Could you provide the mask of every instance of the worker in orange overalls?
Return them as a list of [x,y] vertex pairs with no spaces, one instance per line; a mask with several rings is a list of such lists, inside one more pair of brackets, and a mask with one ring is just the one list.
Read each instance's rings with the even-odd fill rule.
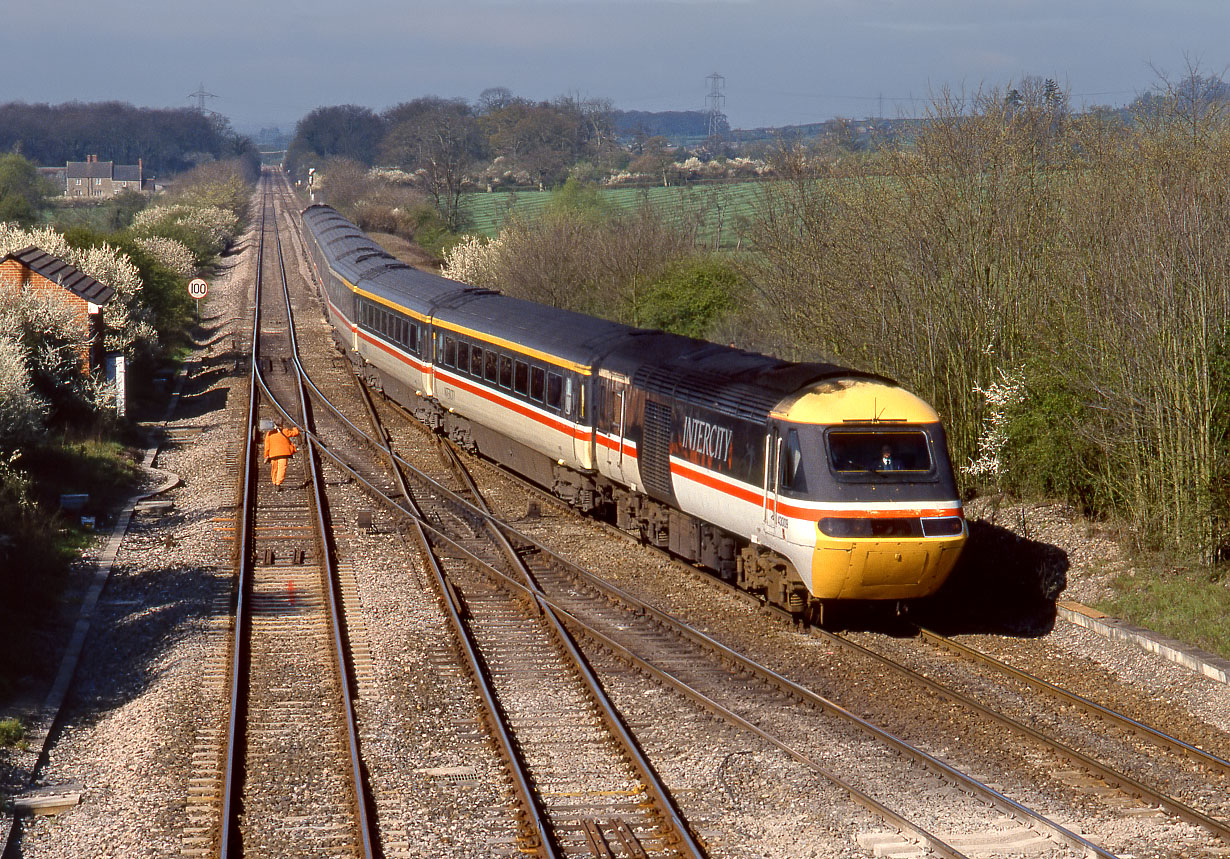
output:
[[282,492],[282,484],[285,478],[288,461],[293,456],[297,449],[291,439],[300,434],[299,428],[293,426],[288,429],[284,428],[283,421],[277,420],[273,429],[266,433],[264,440],[264,460],[270,464],[272,481],[278,492]]

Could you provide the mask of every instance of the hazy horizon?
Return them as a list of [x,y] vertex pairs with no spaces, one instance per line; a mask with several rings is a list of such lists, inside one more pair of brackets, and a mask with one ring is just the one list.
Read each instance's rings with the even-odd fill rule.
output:
[[167,4],[155,6],[126,1],[48,0],[11,11],[0,61],[0,101],[48,102],[117,100],[150,107],[190,107],[199,84],[214,95],[204,106],[225,116],[243,133],[276,126],[286,132],[315,107],[349,103],[382,109],[426,94],[475,100],[484,88],[500,86],[537,101],[564,95],[609,99],[620,110],[705,110],[709,74],[724,76],[725,113],[732,127],[782,126],[849,117],[920,115],[939,91],[973,92],[1004,87],[1026,76],[1055,79],[1070,94],[1073,107],[1126,104],[1165,76],[1180,79],[1191,65],[1212,76],[1226,72],[1230,4],[1182,0],[1167,7],[1138,0],[1093,2],[936,0],[932,3],[775,0],[458,0],[446,6],[414,0],[360,0],[345,9],[321,0],[251,4],[221,0],[207,7]]

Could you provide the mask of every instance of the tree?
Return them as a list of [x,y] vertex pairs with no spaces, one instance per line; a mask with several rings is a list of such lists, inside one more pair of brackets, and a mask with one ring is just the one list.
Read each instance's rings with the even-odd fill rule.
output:
[[36,220],[50,193],[49,183],[42,178],[33,164],[22,156],[15,154],[0,155],[0,222],[14,221],[23,225],[30,225]]
[[383,144],[383,153],[391,163],[416,173],[420,183],[448,228],[456,231],[461,225],[460,199],[467,170],[483,152],[483,138],[470,108],[464,100],[429,96],[395,106],[385,113],[384,120],[390,127]]
[[331,157],[349,158],[369,166],[374,164],[385,128],[384,121],[369,108],[353,105],[316,108],[299,122],[287,155],[287,165],[292,175],[309,166],[308,161],[323,161]]
[[675,151],[664,137],[656,136],[644,141],[641,146],[642,154],[629,165],[629,170],[636,173],[643,173],[661,177],[663,186],[669,186],[670,169],[675,160]]
[[489,114],[505,108],[518,101],[524,101],[514,96],[510,89],[504,87],[492,87],[483,90],[480,94],[477,105],[477,109],[480,114]]

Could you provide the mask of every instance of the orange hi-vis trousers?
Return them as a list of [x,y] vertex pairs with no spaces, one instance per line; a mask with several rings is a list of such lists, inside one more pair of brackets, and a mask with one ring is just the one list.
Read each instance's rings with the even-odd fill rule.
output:
[[282,485],[286,475],[288,461],[290,457],[284,456],[272,457],[270,461],[271,477],[272,483],[276,486]]

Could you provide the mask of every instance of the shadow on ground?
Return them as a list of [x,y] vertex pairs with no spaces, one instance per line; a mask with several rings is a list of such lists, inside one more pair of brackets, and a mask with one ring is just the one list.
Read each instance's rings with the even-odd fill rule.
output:
[[946,583],[934,596],[915,605],[912,619],[945,634],[984,633],[1029,637],[1045,635],[1052,629],[1056,616],[1055,601],[1066,586],[1069,561],[1066,552],[1056,546],[1022,537],[1009,530],[982,520],[969,522],[970,537],[960,559]]

